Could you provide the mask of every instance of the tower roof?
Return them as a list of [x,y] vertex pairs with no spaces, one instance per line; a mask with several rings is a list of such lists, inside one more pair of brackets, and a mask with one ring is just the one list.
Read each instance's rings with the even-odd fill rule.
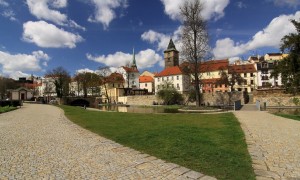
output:
[[172,39],[171,38],[168,46],[168,47],[166,51],[177,51],[177,50],[174,43]]
[[135,52],[133,47],[133,60],[132,65],[135,66],[136,66]]

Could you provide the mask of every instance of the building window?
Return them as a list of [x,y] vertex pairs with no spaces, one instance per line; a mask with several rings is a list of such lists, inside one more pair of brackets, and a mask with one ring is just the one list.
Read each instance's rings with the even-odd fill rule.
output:
[[147,87],[147,83],[145,83],[145,87]]
[[171,79],[174,80],[174,77],[172,75]]
[[160,85],[158,85],[157,87],[158,91],[160,89]]
[[177,76],[177,80],[179,80],[179,76]]
[[252,86],[254,84],[254,80],[251,80],[250,84],[251,83]]
[[160,82],[160,78],[157,78],[157,81]]
[[169,81],[169,77],[167,77],[167,81]]
[[177,85],[177,89],[180,90],[180,87],[178,82]]
[[164,81],[164,77],[162,77],[162,81]]
[[114,83],[113,82],[113,87],[115,87]]
[[253,77],[255,75],[252,73],[250,73],[250,77]]
[[244,77],[247,77],[247,73],[244,73]]

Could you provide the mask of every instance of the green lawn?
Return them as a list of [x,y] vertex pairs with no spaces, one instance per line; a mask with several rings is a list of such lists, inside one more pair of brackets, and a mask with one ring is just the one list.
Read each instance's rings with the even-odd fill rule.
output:
[[256,179],[251,165],[251,159],[248,153],[244,135],[237,120],[232,113],[211,115],[195,114],[137,114],[127,113],[107,112],[89,111],[77,107],[61,106],[64,110],[67,117],[77,124],[102,136],[113,140],[124,145],[165,160],[171,162],[181,165],[196,171],[221,179]]
[[3,107],[0,107],[0,114],[3,113],[11,111],[17,109],[16,107],[12,107],[7,106]]
[[286,118],[300,121],[300,115],[285,114],[281,113],[274,113],[274,115],[280,116]]

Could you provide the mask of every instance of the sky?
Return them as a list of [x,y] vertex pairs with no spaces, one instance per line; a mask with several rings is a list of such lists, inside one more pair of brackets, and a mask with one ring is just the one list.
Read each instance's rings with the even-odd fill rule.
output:
[[[48,71],[60,66],[64,67],[73,76],[76,72],[94,71],[101,67],[117,67],[128,65],[132,60],[133,48],[135,52],[137,65],[140,72],[147,70],[153,72],[159,72],[164,68],[163,51],[167,48],[170,38],[174,39],[175,44],[180,52],[180,30],[182,25],[179,8],[185,0],[0,0],[0,76],[15,78],[31,75],[42,76]],[[201,0],[204,8],[201,16],[207,21],[207,30],[209,34],[209,43],[213,59],[246,59],[251,55],[263,55],[267,53],[279,52],[280,41],[283,36],[297,31],[289,20],[293,19],[300,20],[300,0]]]

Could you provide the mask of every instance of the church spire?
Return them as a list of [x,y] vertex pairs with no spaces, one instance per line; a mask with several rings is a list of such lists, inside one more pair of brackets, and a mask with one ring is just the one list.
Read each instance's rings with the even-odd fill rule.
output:
[[135,56],[135,51],[133,47],[133,55],[132,64],[132,68],[137,68]]

